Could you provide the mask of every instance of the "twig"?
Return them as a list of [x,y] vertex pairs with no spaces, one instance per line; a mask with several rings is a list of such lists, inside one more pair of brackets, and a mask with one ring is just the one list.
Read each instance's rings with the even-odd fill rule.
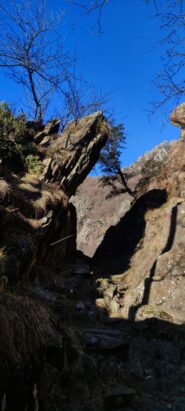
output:
[[52,246],[60,242],[64,241],[69,238],[74,236],[77,234],[72,234],[70,235],[65,237],[60,239],[61,240],[57,240],[57,241],[50,244],[50,246]]

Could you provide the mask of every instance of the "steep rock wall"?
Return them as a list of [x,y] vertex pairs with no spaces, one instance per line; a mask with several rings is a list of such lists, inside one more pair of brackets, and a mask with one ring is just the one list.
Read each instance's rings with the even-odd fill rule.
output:
[[[116,225],[130,208],[134,198],[127,193],[123,193],[109,198],[110,187],[102,187],[100,177],[87,177],[83,184],[79,187],[76,195],[71,198],[72,203],[75,205],[77,212],[77,248],[82,251],[87,255],[91,257],[95,254],[96,250],[103,240],[105,234],[109,227]],[[156,165],[159,166],[163,164],[167,159],[174,142],[164,142],[140,158],[131,166],[125,169],[125,171],[128,177],[128,186],[134,191],[138,184],[143,179],[142,170],[146,168],[145,174],[147,172],[152,176],[153,170],[147,170],[147,163],[149,168]]]
[[[95,254],[95,261],[101,264],[109,279],[107,285],[100,279],[100,291],[102,298],[96,303],[108,310],[109,314],[114,317],[142,320],[146,318],[159,318],[180,324],[184,323],[185,313],[183,301],[185,297],[185,277],[184,273],[185,261],[184,257],[185,235],[184,227],[185,201],[185,148],[184,139],[173,144],[166,161],[158,174],[154,177],[143,187],[140,195],[131,207],[116,225],[112,226],[106,233]],[[114,290],[113,297],[106,297],[111,294],[110,290]]]

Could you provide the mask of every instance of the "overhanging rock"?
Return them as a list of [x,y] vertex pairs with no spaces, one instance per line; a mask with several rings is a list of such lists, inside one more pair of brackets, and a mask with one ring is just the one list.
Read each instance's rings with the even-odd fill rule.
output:
[[97,161],[99,157],[100,151],[106,143],[108,136],[108,127],[105,119],[101,111],[99,111],[82,119],[77,122],[73,121],[69,122],[62,134],[62,135],[52,142],[48,150],[48,156],[47,165],[43,175],[44,179],[49,182],[55,182],[71,196],[75,192],[77,187],[82,183]]
[[6,277],[10,285],[14,285],[19,281],[32,275],[35,267],[47,265],[57,266],[72,258],[76,248],[76,215],[74,206],[69,202],[69,198],[85,178],[97,161],[101,149],[106,142],[108,135],[108,127],[101,111],[81,119],[78,123],[70,122],[60,137],[57,133],[58,121],[49,122],[41,130],[35,128],[36,133],[43,132],[42,138],[48,137],[48,147],[39,146],[42,141],[37,142],[43,161],[48,163],[46,170],[41,177],[24,173],[14,174],[6,167],[2,166],[0,170],[0,251],[2,255],[0,259],[0,288],[1,286],[1,277]]

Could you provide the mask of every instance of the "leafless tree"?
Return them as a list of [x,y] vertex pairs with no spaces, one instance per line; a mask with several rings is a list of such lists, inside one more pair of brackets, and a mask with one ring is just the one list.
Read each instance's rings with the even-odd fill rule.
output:
[[37,120],[41,119],[48,105],[52,92],[61,91],[65,94],[65,81],[69,78],[72,61],[69,55],[65,53],[63,44],[56,29],[62,18],[62,13],[49,13],[45,6],[44,0],[40,0],[34,4],[30,1],[19,4],[14,2],[7,5],[0,1],[0,67],[5,69],[10,77],[24,88],[27,93],[31,97],[34,108],[34,113]]
[[82,10],[81,16],[85,16],[89,15],[93,13],[96,13],[97,20],[98,31],[100,35],[102,33],[101,20],[103,10],[107,3],[111,2],[113,0],[95,0],[90,2],[86,0],[81,1],[71,0],[66,0],[70,3],[76,6]]
[[[154,15],[158,20],[161,37],[156,46],[161,48],[161,70],[156,76],[153,82],[155,87],[159,93],[159,98],[151,103],[151,112],[153,112],[169,103],[170,101],[177,105],[185,97],[185,79],[184,75],[185,57],[185,0],[143,0],[146,4],[151,3],[154,5]],[[114,0],[96,0],[92,1],[82,0],[67,0],[67,1],[83,10],[81,14],[83,16],[96,13],[98,29],[100,34],[102,32],[101,27],[101,21],[102,13],[105,8],[105,5]]]
[[103,93],[95,88],[95,86],[86,81],[82,78],[76,77],[75,72],[66,80],[67,87],[64,100],[65,110],[64,114],[61,118],[61,125],[63,129],[67,123],[70,119],[74,119],[76,122],[81,118],[96,111],[101,110],[106,107],[109,98],[108,94]]
[[[184,74],[185,58],[185,0],[144,0],[145,3],[153,3],[154,7],[154,16],[158,19],[160,32],[161,32],[161,38],[158,43],[157,46],[161,48],[161,70],[156,76],[153,82],[155,87],[159,92],[159,99],[152,102],[151,111],[153,112],[169,103],[170,101],[177,105],[185,96],[185,78]],[[68,0],[73,4],[81,8],[82,10],[82,15],[87,15],[93,13],[97,13],[97,22],[99,30],[101,34],[101,19],[103,10],[106,4],[111,2],[113,0],[95,0],[91,2],[84,0]]]
[[[101,96],[95,99],[92,98],[92,89],[89,84],[76,74],[75,65],[75,58],[65,51],[64,44],[60,34],[62,27],[63,11],[53,13],[46,8],[44,0],[36,0],[34,3],[30,0],[27,2],[12,2],[7,5],[4,1],[0,1],[0,68],[6,70],[7,75],[24,88],[25,93],[27,97],[27,106],[34,114],[35,119],[41,121],[48,107],[54,96],[58,94],[60,107],[60,110],[63,114],[63,123],[72,118],[76,119],[83,115],[100,107],[105,99]],[[85,90],[89,97],[86,102],[82,97],[82,90]]]
[[185,61],[185,0],[147,0],[146,2],[154,3],[155,8],[155,16],[158,20],[161,33],[161,37],[159,46],[161,47],[161,69],[154,80],[154,84],[159,92],[159,100],[152,102],[152,112],[154,112],[170,101],[177,104],[185,97],[185,77],[184,73]]

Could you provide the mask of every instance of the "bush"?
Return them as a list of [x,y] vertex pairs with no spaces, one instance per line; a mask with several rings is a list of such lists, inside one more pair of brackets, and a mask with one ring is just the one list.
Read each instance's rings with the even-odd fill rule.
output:
[[34,155],[30,154],[25,159],[25,163],[27,172],[31,174],[40,175],[42,173],[42,169],[43,169],[42,163],[38,155]]
[[14,171],[19,171],[24,170],[24,158],[22,153],[19,148],[20,147],[17,147],[15,142],[10,139],[5,137],[3,132],[1,128],[0,130],[0,158],[7,167]]
[[37,147],[28,128],[25,116],[22,114],[18,116],[14,116],[9,107],[4,101],[0,105],[0,158],[5,166],[16,172],[24,171],[28,171],[36,174],[40,174],[41,170],[41,164]]
[[6,102],[2,102],[1,104],[0,102],[0,128],[3,132],[3,134],[6,138],[8,136],[17,142],[22,141],[26,136],[28,132],[27,126],[26,123],[26,119],[24,115],[22,114],[18,116],[14,116]]

